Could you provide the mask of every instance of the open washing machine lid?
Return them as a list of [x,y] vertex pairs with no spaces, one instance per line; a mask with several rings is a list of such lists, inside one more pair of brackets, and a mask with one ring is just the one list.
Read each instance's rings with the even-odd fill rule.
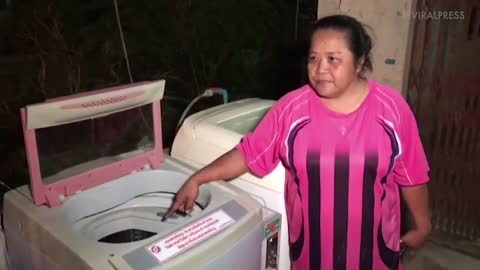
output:
[[163,158],[160,100],[163,96],[165,84],[164,80],[149,82],[142,82],[62,97],[27,106],[21,109],[21,114],[30,178],[33,201],[37,205],[45,204],[49,207],[60,206],[66,197],[140,170],[148,168],[159,168]]

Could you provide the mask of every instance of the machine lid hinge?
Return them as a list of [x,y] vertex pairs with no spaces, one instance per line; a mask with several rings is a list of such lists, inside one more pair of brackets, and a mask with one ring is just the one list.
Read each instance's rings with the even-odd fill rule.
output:
[[62,204],[64,199],[65,198],[63,194],[59,194],[59,193],[51,189],[48,189],[45,193],[46,200],[49,206],[54,207],[58,206]]

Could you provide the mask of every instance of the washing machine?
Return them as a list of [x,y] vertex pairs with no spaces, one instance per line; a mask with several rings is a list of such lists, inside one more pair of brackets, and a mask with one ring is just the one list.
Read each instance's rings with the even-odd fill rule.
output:
[[[248,98],[210,108],[193,114],[186,119],[178,131],[171,148],[171,156],[183,161],[197,168],[203,167],[237,145],[243,136],[253,131],[275,102],[274,100],[270,100],[255,98]],[[286,217],[284,196],[285,174],[285,169],[280,162],[273,171],[262,179],[260,179],[252,174],[247,173],[238,178],[231,181],[234,185],[247,192],[261,204],[282,214],[281,225],[282,229],[278,241],[280,247],[279,260],[279,270],[290,270],[290,264],[288,234],[288,226]]]
[[239,188],[222,181],[202,185],[193,210],[190,214],[178,212],[164,221],[163,216],[171,204],[175,193],[196,169],[165,154],[162,146],[161,113],[160,102],[164,93],[165,80],[127,85],[50,100],[27,106],[21,110],[30,179],[30,184],[7,192],[4,197],[3,220],[10,267],[14,270],[33,269],[63,270],[68,269],[133,269],[137,270],[156,269],[276,269],[278,248],[276,237],[281,231],[280,223],[281,215],[264,207]]

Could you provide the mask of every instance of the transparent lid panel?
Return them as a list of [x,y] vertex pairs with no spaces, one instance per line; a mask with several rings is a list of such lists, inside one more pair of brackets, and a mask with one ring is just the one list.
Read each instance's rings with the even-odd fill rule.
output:
[[269,107],[263,109],[250,112],[246,114],[241,115],[219,123],[219,126],[229,130],[243,135],[253,132],[265,115],[270,109]]
[[152,111],[152,103],[143,106],[98,118],[52,127],[37,129],[36,133],[42,179],[45,184],[50,184],[78,174],[153,150],[154,144],[154,137]]

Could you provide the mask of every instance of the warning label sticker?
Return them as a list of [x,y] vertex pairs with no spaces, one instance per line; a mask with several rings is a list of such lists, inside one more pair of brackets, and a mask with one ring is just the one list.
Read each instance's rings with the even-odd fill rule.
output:
[[166,237],[151,245],[146,247],[147,251],[161,263],[162,263],[194,246],[200,242],[213,236],[234,223],[234,220],[222,210],[219,210],[202,219],[198,220],[184,228]]

